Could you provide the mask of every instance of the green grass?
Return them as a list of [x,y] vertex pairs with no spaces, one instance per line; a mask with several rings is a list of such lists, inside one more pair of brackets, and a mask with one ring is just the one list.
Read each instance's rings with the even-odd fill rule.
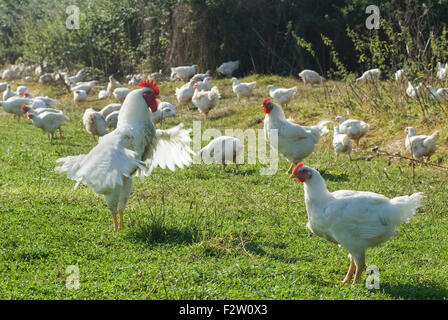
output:
[[[238,175],[230,164],[224,172],[219,165],[196,165],[174,172],[158,169],[142,181],[137,178],[125,214],[125,229],[119,233],[113,232],[111,217],[102,198],[83,185],[73,191],[75,182],[53,172],[58,157],[87,153],[97,142],[85,131],[81,120],[84,109],[88,107],[100,108],[113,101],[96,101],[94,96],[82,107],[74,107],[71,96],[58,87],[29,85],[30,92],[58,97],[71,120],[64,127],[65,140],[50,144],[46,136],[27,120],[14,121],[10,115],[0,110],[0,299],[446,299],[448,295],[448,171],[417,167],[416,183],[412,184],[412,172],[407,163],[377,158],[365,162],[372,146],[377,145],[386,150],[403,151],[404,127],[412,124],[422,133],[430,133],[436,128],[443,129],[443,119],[435,113],[423,119],[411,111],[405,115],[380,114],[360,106],[351,110],[351,117],[365,119],[374,129],[362,143],[362,151],[353,153],[356,161],[349,162],[343,155],[336,163],[331,146],[331,133],[324,137],[306,164],[318,169],[324,174],[329,190],[348,189],[373,191],[392,197],[422,191],[427,195],[426,204],[412,220],[399,228],[399,235],[380,247],[367,251],[367,265],[376,265],[380,270],[380,290],[367,290],[365,272],[359,285],[341,285],[350,261],[345,250],[311,234],[306,228],[307,218],[304,203],[303,186],[284,175],[288,165],[282,158],[277,175],[260,177],[259,170],[263,165],[243,165]],[[202,128],[262,128],[263,115],[261,102],[266,96],[266,85],[272,83],[287,87],[298,84],[300,90],[286,113],[299,123],[310,124],[346,113],[343,106],[328,107],[321,87],[305,87],[293,78],[253,75],[241,81],[258,81],[256,95],[237,104],[229,79],[212,81],[219,87],[223,97]],[[194,120],[204,120],[202,115],[185,107],[177,107],[178,117],[165,122],[160,127],[167,128],[182,121],[188,129]],[[66,289],[66,267],[76,265],[80,270],[80,289]],[[178,83],[161,83],[161,100],[175,102],[174,91]],[[445,165],[446,143],[441,141],[439,152],[433,157]]]

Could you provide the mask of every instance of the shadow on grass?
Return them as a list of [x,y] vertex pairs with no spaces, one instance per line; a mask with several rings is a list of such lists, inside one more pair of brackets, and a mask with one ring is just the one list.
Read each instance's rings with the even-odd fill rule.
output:
[[327,171],[326,169],[324,170],[319,170],[320,173],[324,180],[333,181],[340,181],[338,182],[345,181],[349,181],[348,174],[346,173],[341,172],[337,171]]
[[403,284],[381,283],[380,290],[396,298],[401,299],[408,299],[429,300],[448,299],[448,290],[436,283],[430,282],[426,282],[424,283],[415,285],[411,284]]
[[283,254],[284,253],[277,254],[279,253],[269,253],[262,249],[260,245],[267,246],[271,247],[275,249],[286,249],[288,245],[281,243],[274,243],[264,242],[260,244],[254,241],[249,241],[243,244],[246,251],[250,252],[251,254],[265,256],[271,259],[279,261],[284,263],[291,264],[296,263],[302,259],[294,256],[290,257]]

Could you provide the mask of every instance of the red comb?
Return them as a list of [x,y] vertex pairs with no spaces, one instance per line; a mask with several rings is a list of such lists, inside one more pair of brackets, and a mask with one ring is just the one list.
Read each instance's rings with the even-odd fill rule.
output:
[[24,103],[21,108],[24,112],[27,112],[27,109],[26,111],[27,107]]
[[271,100],[270,98],[266,98],[265,100],[264,98],[262,105],[263,103],[263,107],[268,101],[272,101]]
[[[299,163],[296,167],[293,172],[293,174],[297,174],[296,173],[300,168],[304,166],[304,165],[303,163]],[[300,183],[304,182],[299,179],[295,179]]]
[[156,94],[158,95],[160,91],[156,83],[152,80],[144,80],[146,81],[141,81],[138,86],[141,88],[149,88],[153,89]]

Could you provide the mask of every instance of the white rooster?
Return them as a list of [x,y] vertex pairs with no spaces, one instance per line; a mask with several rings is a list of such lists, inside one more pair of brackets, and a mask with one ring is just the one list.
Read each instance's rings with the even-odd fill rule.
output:
[[[322,121],[317,125],[309,127],[296,124],[290,119],[287,120],[283,111],[279,106],[267,98],[263,102],[265,116],[264,123],[264,130],[265,136],[272,146],[276,149],[291,163],[290,167],[286,173],[290,174],[295,165],[313,153],[315,146],[319,141],[321,136],[327,133],[328,129],[325,125],[331,121],[326,120]],[[277,144],[271,139],[270,134],[271,130],[277,130],[278,138]]]
[[232,87],[233,91],[237,96],[237,101],[239,101],[241,97],[250,97],[253,93],[254,90],[256,86],[256,81],[251,82],[247,83],[240,83],[236,77],[232,77]]
[[437,142],[440,136],[440,131],[434,132],[431,136],[421,135],[417,136],[414,127],[407,127],[405,131],[406,131],[407,135],[405,140],[405,144],[406,148],[412,155],[412,156],[420,161],[425,157],[427,158],[427,161],[429,161],[431,156],[434,154],[437,149]]
[[[159,93],[159,89],[155,83],[147,80],[138,84],[142,89],[133,90],[126,98],[120,111],[117,127],[114,131],[100,138],[99,143],[87,154],[62,158],[56,160],[63,165],[55,169],[57,173],[67,173],[68,178],[77,181],[76,186],[82,183],[91,188],[95,193],[103,195],[112,216],[115,231],[121,230],[123,226],[123,213],[131,192],[133,176],[147,176],[151,174],[152,170],[158,166],[174,171],[176,166],[181,168],[190,164],[192,151],[189,146],[191,139],[189,135],[191,130],[182,130],[182,124],[167,130],[156,130],[151,120],[152,115],[157,109],[157,103],[156,98]],[[117,223],[117,213],[119,218]]]
[[318,171],[300,163],[290,177],[304,183],[305,202],[308,219],[307,228],[316,235],[328,241],[341,245],[349,252],[350,264],[347,274],[342,283],[348,283],[354,276],[353,283],[358,282],[365,266],[366,249],[382,244],[397,234],[396,228],[401,224],[409,221],[415,214],[417,209],[423,205],[423,193],[415,193],[410,196],[403,196],[390,199],[380,194],[369,192],[342,190],[329,193],[324,180]]
[[208,113],[219,105],[220,94],[218,89],[216,85],[209,91],[199,91],[195,84],[195,90],[192,99],[193,104],[198,108],[200,112],[204,114],[206,120],[208,117]]
[[339,116],[335,118],[335,119],[339,126],[340,133],[347,134],[350,138],[350,139],[354,140],[358,148],[359,146],[359,140],[367,134],[369,130],[370,126],[367,123],[363,122],[365,121],[349,119],[351,120],[345,120],[345,118],[341,116]]
[[297,87],[287,88],[277,88],[273,85],[268,85],[267,88],[269,91],[269,95],[274,101],[278,102],[281,106],[286,108],[288,104],[293,98],[297,91]]

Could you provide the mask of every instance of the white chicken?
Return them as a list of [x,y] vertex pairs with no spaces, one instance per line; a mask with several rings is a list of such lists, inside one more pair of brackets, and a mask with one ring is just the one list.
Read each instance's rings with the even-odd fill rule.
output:
[[219,103],[220,97],[221,97],[217,86],[215,86],[209,91],[199,91],[195,84],[195,90],[192,99],[193,104],[198,108],[200,112],[204,114],[206,120],[208,117],[208,113],[217,107]]
[[171,117],[175,117],[176,115],[175,109],[173,105],[167,102],[159,102],[158,104],[158,108],[156,112],[152,113],[152,120],[154,124],[156,124],[163,120],[163,119]]
[[335,120],[338,124],[340,133],[345,134],[347,134],[350,138],[350,139],[354,140],[358,148],[359,144],[359,140],[367,134],[369,130],[370,126],[367,123],[363,122],[365,121],[349,119],[351,120],[345,120],[345,118],[341,116],[339,116],[335,118]]
[[406,70],[405,68],[400,68],[402,69],[397,70],[394,74],[395,81],[397,82],[401,82],[405,79],[405,75],[407,71]]
[[171,70],[171,74],[170,76],[171,80],[178,80],[187,81],[193,76],[196,74],[198,67],[197,65],[193,65],[191,66],[186,66],[172,67]]
[[190,103],[193,96],[195,90],[194,87],[195,81],[191,80],[180,88],[176,88],[175,93],[179,105],[188,104]]
[[83,90],[87,93],[89,93],[93,88],[94,87],[99,85],[99,82],[95,80],[87,82],[81,82],[74,84],[76,85],[71,86],[71,91],[78,91]]
[[105,119],[107,127],[112,129],[116,129],[117,126],[119,113],[121,111],[114,111],[107,115],[107,116]]
[[238,69],[240,65],[240,61],[239,60],[237,61],[232,61],[226,62],[220,65],[217,69],[218,72],[223,75],[227,77],[231,77],[234,72]]
[[88,133],[92,135],[92,136],[96,136],[100,137],[105,135],[110,132],[108,132],[106,122],[102,115],[98,112],[91,108],[88,108],[85,112],[83,116],[83,123]]
[[27,92],[27,88],[24,86],[18,86],[16,90],[16,94],[20,96],[25,96],[23,95]]
[[112,76],[109,77],[109,82],[106,90],[100,90],[100,92],[98,94],[98,99],[105,99],[112,95],[113,94],[113,90],[117,88],[120,88],[121,86],[120,82],[119,82]]
[[292,100],[297,91],[297,87],[287,88],[277,88],[273,85],[268,85],[267,87],[269,91],[269,95],[274,101],[278,102],[281,106],[286,107],[287,107],[288,103]]
[[334,126],[334,131],[333,140],[332,142],[336,157],[337,158],[340,153],[344,153],[348,154],[348,155],[351,161],[352,160],[351,155],[352,150],[352,146],[351,141],[348,135],[340,133],[339,126]]
[[82,90],[77,90],[73,92],[74,96],[74,102],[75,104],[87,101],[87,95],[86,91]]
[[68,86],[69,85],[75,85],[75,84],[80,82],[84,80],[84,70],[82,69],[80,70],[79,70],[75,76],[68,77],[70,76],[66,75],[66,79],[65,80]]
[[427,161],[429,161],[431,156],[434,154],[437,149],[437,142],[440,136],[440,131],[434,132],[431,136],[421,135],[417,136],[414,127],[407,127],[406,130],[407,135],[405,140],[405,144],[406,148],[412,155],[412,156],[420,161],[425,157],[427,158]]
[[34,115],[37,115],[45,112],[49,112],[62,114],[63,112],[60,110],[44,107],[46,108],[40,108],[36,109],[31,106],[24,105],[23,104],[22,109],[24,112],[25,113],[30,113]]
[[378,69],[372,69],[367,71],[362,74],[362,76],[356,79],[356,82],[362,82],[360,83],[367,82],[372,82],[380,79],[381,74],[381,70],[377,68]]
[[126,99],[127,95],[132,91],[130,89],[123,87],[122,89],[121,87],[119,88],[114,89],[113,94],[114,98],[122,102]]
[[44,96],[39,96],[35,97],[35,96],[28,92],[24,92],[24,97],[33,101],[34,102],[38,102],[36,101],[42,102],[44,103],[46,107],[52,107],[60,104],[61,103],[57,100],[52,98],[47,97],[49,96],[42,97]]
[[239,172],[239,160],[244,151],[244,147],[240,140],[237,138],[229,136],[221,136],[213,140],[198,152],[198,157],[205,162],[203,163],[209,164],[211,163],[222,164],[224,171],[227,163],[236,163],[236,172]]
[[[67,177],[77,182],[75,188],[81,183],[85,184],[92,189],[95,193],[103,195],[112,216],[115,231],[121,230],[123,226],[123,213],[131,192],[133,176],[149,176],[154,168],[159,166],[163,169],[167,167],[174,172],[176,166],[182,168],[190,164],[192,151],[189,146],[191,141],[190,130],[182,130],[182,124],[167,130],[156,130],[151,120],[151,111],[155,112],[157,108],[156,98],[159,93],[156,83],[146,81],[139,84],[141,89],[133,90],[126,98],[120,111],[117,127],[114,131],[100,138],[99,143],[87,154],[62,158],[56,160],[63,165],[55,169],[59,173],[67,173]],[[120,221],[117,224],[117,213]]]
[[49,112],[35,113],[30,109],[27,113],[27,117],[32,121],[33,125],[41,129],[49,135],[50,141],[52,141],[54,136],[54,132],[59,129],[60,139],[61,140],[63,139],[61,126],[64,122],[70,119],[62,113]]
[[317,72],[313,70],[305,69],[299,73],[299,76],[305,84],[319,84],[326,81],[326,79],[318,74]]
[[113,103],[106,106],[99,112],[102,116],[103,118],[107,118],[107,116],[113,112],[118,111],[120,110],[122,105],[120,104]]
[[406,93],[408,97],[412,98],[416,98],[416,97],[421,95],[422,93],[423,87],[422,83],[421,83],[415,87],[413,86],[411,82],[408,82],[408,86],[406,90]]
[[291,177],[304,184],[305,202],[308,219],[307,228],[314,234],[328,241],[341,245],[349,252],[350,264],[347,274],[342,283],[348,283],[354,276],[353,283],[358,283],[365,266],[366,249],[382,244],[397,234],[396,229],[400,224],[408,222],[415,214],[417,209],[423,205],[423,193],[415,193],[410,196],[403,196],[390,199],[380,194],[370,192],[343,190],[329,192],[324,180],[318,171],[300,163],[295,169]]
[[7,89],[8,83],[6,82],[1,82],[0,85],[0,91],[3,91]]
[[250,97],[253,93],[254,90],[256,86],[256,81],[251,82],[247,83],[240,83],[236,77],[232,77],[232,89],[234,93],[235,93],[237,97],[237,101],[238,101],[243,97]]
[[201,81],[195,82],[196,85],[198,90],[201,91],[207,91],[211,89],[211,84],[209,80],[212,78],[210,77],[206,77]]
[[437,74],[437,78],[441,80],[445,79],[447,77],[448,73],[448,63],[445,63],[445,65],[443,65],[439,62],[438,61],[437,67],[438,69]]
[[431,96],[440,102],[444,102],[448,101],[448,89],[446,88],[440,88],[436,90],[435,88],[429,85],[427,85],[427,87],[430,92]]
[[[286,173],[290,174],[295,165],[313,153],[315,146],[319,141],[321,136],[327,133],[328,131],[326,124],[331,122],[327,120],[321,121],[318,125],[309,127],[296,124],[291,120],[287,120],[283,111],[280,106],[271,101],[271,99],[267,98],[263,102],[265,116],[264,123],[264,131],[266,139],[268,140],[272,147],[276,149],[291,163],[290,167]],[[278,138],[276,144],[270,135],[271,130],[277,130]]]
[[17,96],[16,92],[15,92],[12,90],[10,85],[7,85],[7,87],[5,91],[3,93],[3,97],[2,95],[3,101],[5,101],[12,97]]
[[212,75],[210,70],[207,70],[206,73],[202,73],[196,74],[189,80],[199,81],[203,81],[206,78],[211,78],[211,74]]
[[5,112],[13,114],[14,118],[16,118],[20,119],[23,114],[24,116],[24,112],[22,109],[23,104],[28,105],[32,103],[29,99],[18,97],[19,96],[15,96],[10,98],[6,101],[0,101],[0,106],[4,108],[3,109]]

